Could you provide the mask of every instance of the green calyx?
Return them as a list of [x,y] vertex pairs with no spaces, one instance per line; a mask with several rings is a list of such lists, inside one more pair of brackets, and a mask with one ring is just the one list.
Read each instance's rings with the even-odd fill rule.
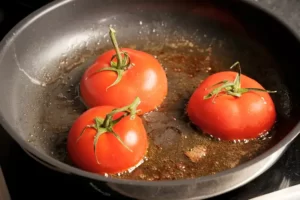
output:
[[[110,27],[109,35],[113,45],[116,52],[116,54],[112,56],[110,63],[110,67],[106,67],[99,70],[96,72],[109,71],[115,71],[113,72],[117,73],[117,77],[115,81],[109,86],[106,89],[106,90],[113,86],[117,84],[121,81],[124,71],[128,69],[131,65],[130,57],[129,56],[127,52],[123,52],[119,49],[115,34],[117,32],[112,28]],[[115,57],[117,60],[117,62],[114,61]]]
[[226,93],[224,94],[230,95],[236,97],[241,97],[242,95],[243,94],[250,91],[254,91],[271,93],[275,93],[278,91],[272,91],[256,88],[242,88],[241,85],[241,78],[240,80],[241,74],[241,67],[239,62],[235,62],[230,68],[231,69],[235,67],[238,67],[238,72],[236,77],[234,81],[232,82],[225,80],[219,82],[211,86],[212,87],[219,85],[221,85],[220,86],[214,89],[208,94],[204,96],[204,99],[209,99],[213,97],[214,97],[213,102],[215,102],[215,98],[221,93]]
[[[97,163],[100,164],[97,157],[96,151],[97,143],[99,139],[99,137],[105,133],[109,133],[113,134],[116,138],[124,147],[130,151],[132,151],[122,140],[118,134],[114,131],[113,127],[121,120],[125,117],[129,115],[130,115],[130,118],[132,121],[135,117],[137,112],[137,107],[141,102],[139,97],[137,97],[130,105],[115,109],[108,113],[104,119],[99,117],[95,117],[94,122],[94,124],[86,125],[84,129],[82,131],[77,139],[77,143],[87,128],[92,128],[96,130],[96,134],[94,138],[93,147],[94,145],[94,151]],[[124,112],[121,116],[116,119],[113,119],[113,116],[118,113],[121,113],[119,112]]]

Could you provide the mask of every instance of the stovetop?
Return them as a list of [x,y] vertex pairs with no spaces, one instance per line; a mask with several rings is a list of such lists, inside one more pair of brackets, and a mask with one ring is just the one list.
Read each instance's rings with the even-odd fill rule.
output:
[[[115,193],[111,193],[111,196],[107,196],[95,190],[85,182],[80,179],[56,172],[49,169],[36,162],[25,153],[0,126],[0,162],[12,200],[25,199],[27,198],[32,200],[44,198],[46,197],[50,199],[59,198],[78,198],[93,199],[91,198],[111,199],[116,196],[119,199],[130,199]],[[300,183],[300,137],[298,137],[291,145],[287,151],[276,164],[263,174],[243,187],[211,199],[212,200],[226,199],[233,200],[248,199],[291,186]],[[19,21],[32,12],[41,6],[52,0],[12,0],[0,3],[0,39]],[[18,7],[21,11],[15,11]]]

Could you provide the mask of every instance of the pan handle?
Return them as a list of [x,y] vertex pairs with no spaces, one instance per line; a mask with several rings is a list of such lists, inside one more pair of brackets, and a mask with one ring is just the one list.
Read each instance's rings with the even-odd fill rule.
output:
[[3,200],[11,200],[11,196],[10,196],[9,192],[5,179],[3,172],[1,168],[1,165],[0,168],[0,199]]
[[29,156],[38,162],[47,167],[55,171],[56,171],[67,174],[71,174],[70,172],[66,171],[56,167],[57,166],[54,166],[42,160],[34,155],[28,151],[24,149],[23,149]]

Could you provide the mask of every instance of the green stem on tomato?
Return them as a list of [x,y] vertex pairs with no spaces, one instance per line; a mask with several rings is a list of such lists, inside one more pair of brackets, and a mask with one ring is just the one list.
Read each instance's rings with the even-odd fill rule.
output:
[[110,38],[116,52],[117,60],[117,68],[120,69],[122,65],[122,58],[120,50],[118,46],[118,45],[115,34],[117,32],[112,28],[110,26],[110,30],[109,32]]
[[[130,151],[132,151],[123,141],[118,134],[114,131],[113,127],[121,120],[125,117],[129,115],[130,115],[130,119],[133,120],[137,112],[137,110],[136,110],[138,106],[141,102],[139,97],[136,97],[134,101],[129,105],[119,108],[113,110],[104,117],[106,118],[95,117],[94,120],[95,124],[86,125],[82,131],[77,139],[77,143],[78,142],[87,128],[92,128],[96,130],[96,135],[95,135],[93,144],[94,148],[94,152],[97,163],[100,164],[97,157],[96,151],[97,143],[99,139],[100,136],[105,133],[109,133],[113,134],[116,138],[124,147]],[[124,112],[121,116],[116,119],[113,119],[113,116],[118,113],[121,113],[119,112]]]
[[[117,32],[112,28],[110,26],[110,30],[109,32],[110,38],[116,52],[116,54],[112,56],[109,67],[104,67],[94,73],[97,73],[105,71],[112,71],[116,73],[117,75],[117,77],[113,83],[106,88],[107,91],[110,87],[112,87],[116,85],[121,81],[124,71],[128,69],[131,65],[131,61],[129,56],[127,52],[122,52],[119,48],[115,33]],[[115,57],[117,60],[117,62],[114,61]],[[123,53],[123,58],[122,56]]]
[[115,114],[121,112],[128,112],[122,115],[125,116],[123,115],[127,116],[129,113],[131,117],[131,119],[134,119],[135,116],[137,111],[137,106],[141,103],[140,98],[137,97],[131,104],[123,107],[112,110],[111,112],[107,114],[104,120],[103,125],[104,127],[108,127],[111,122],[113,122],[113,120],[112,119]]
[[219,85],[221,85],[220,86],[214,89],[208,94],[203,97],[203,99],[208,99],[214,97],[213,100],[213,102],[215,102],[215,98],[222,92],[223,92],[228,95],[230,95],[236,97],[241,97],[242,95],[243,94],[250,91],[254,91],[271,93],[275,93],[278,91],[263,90],[265,89],[255,88],[242,88],[241,85],[241,67],[239,62],[238,61],[234,63],[230,68],[231,69],[237,66],[238,68],[238,72],[233,82],[226,80],[221,81],[211,86],[212,87]]

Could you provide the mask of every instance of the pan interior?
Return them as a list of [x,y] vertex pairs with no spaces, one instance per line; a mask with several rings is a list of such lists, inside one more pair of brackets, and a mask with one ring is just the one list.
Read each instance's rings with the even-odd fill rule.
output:
[[[140,3],[132,1],[130,6],[116,8],[108,0],[105,12],[96,0],[94,6],[80,2],[74,4],[74,9],[63,13],[59,8],[38,19],[17,34],[7,51],[1,66],[1,92],[6,95],[1,103],[1,109],[7,114],[6,119],[14,124],[18,133],[26,140],[40,151],[68,164],[72,164],[68,159],[66,149],[66,140],[68,132],[73,122],[85,109],[78,96],[78,83],[84,70],[95,61],[98,55],[112,48],[108,34],[108,26],[116,28],[118,41],[121,47],[128,47],[154,54],[164,67],[168,77],[169,91],[167,98],[159,109],[143,116],[151,144],[147,160],[131,174],[122,174],[119,178],[154,180],[190,178],[209,175],[234,167],[251,159],[264,152],[278,142],[292,129],[299,119],[297,91],[300,85],[294,85],[296,65],[295,52],[300,49],[297,41],[281,25],[269,23],[270,18],[264,15],[254,26],[249,20],[249,14],[239,12],[238,6],[220,5],[204,1],[200,3],[193,2],[181,3],[172,2],[172,7],[163,2],[153,4],[151,1]],[[185,114],[185,106],[193,91],[203,79],[215,72],[226,70],[236,61],[240,61],[243,73],[259,81],[266,89],[279,91],[272,96],[276,106],[279,121],[268,136],[255,141],[243,141],[235,143],[216,140],[202,134],[190,125]],[[201,163],[194,164],[183,153],[198,145],[203,146],[207,152]],[[287,42],[279,41],[278,35]]]

